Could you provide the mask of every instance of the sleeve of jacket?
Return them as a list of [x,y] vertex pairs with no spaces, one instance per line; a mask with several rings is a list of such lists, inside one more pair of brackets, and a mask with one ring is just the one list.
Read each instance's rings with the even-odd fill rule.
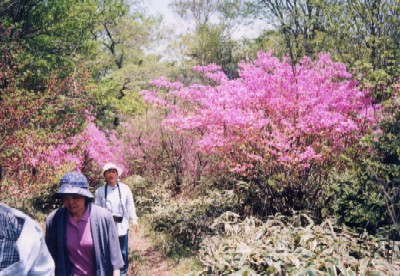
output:
[[138,219],[136,212],[136,209],[132,193],[130,188],[128,187],[130,186],[125,185],[125,187],[124,187],[127,194],[126,201],[126,208],[130,218],[131,219],[133,223],[137,223]]
[[38,246],[38,250],[36,259],[33,262],[30,270],[28,274],[29,275],[37,275],[50,276],[55,275],[55,264],[51,255],[49,252],[44,239],[42,235],[42,232],[40,232],[40,238]]
[[54,221],[55,211],[54,211],[47,217],[46,222],[45,237],[45,241],[47,248],[54,260],[56,260],[56,230],[54,226]]
[[60,208],[55,210],[48,216],[46,221],[45,240],[48,249],[55,263],[56,275],[67,275],[71,268],[70,264],[65,248],[65,234],[66,224],[65,226],[67,216],[66,215],[66,211],[64,208]]
[[[22,221],[24,221],[18,238],[13,245],[16,248],[19,255],[19,261],[20,265],[7,267],[10,270],[4,270],[0,271],[0,275],[34,275],[53,276],[55,272],[55,265],[52,257],[49,252],[45,243],[43,229],[34,219],[18,210],[9,208],[10,213]],[[7,231],[7,227],[13,225],[9,224],[3,229]]]
[[100,186],[100,187],[96,189],[95,194],[94,204],[98,205],[102,207],[106,207],[104,206],[103,205],[103,193],[102,191],[104,186]]

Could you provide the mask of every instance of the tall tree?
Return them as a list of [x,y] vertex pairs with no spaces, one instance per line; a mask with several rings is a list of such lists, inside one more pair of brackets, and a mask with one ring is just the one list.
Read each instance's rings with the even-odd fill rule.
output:
[[311,55],[317,53],[321,50],[321,46],[316,43],[320,36],[320,32],[324,32],[323,19],[323,11],[324,5],[323,1],[313,0],[288,0],[284,1],[274,0],[260,0],[258,1],[259,12],[272,24],[277,27],[282,34],[289,54],[293,62],[296,62],[305,55]]
[[19,62],[25,66],[27,71],[32,72],[39,81],[46,78],[50,72],[62,67],[67,74],[73,70],[72,57],[87,50],[89,46],[88,41],[90,37],[90,29],[95,22],[97,5],[96,1],[92,0],[79,1],[75,0],[70,1],[64,0],[48,0],[50,1],[38,0],[25,1],[19,0],[11,0],[0,3],[0,19],[6,27],[12,27],[16,34],[15,39],[19,40],[23,46],[24,50],[21,54]]
[[245,2],[241,0],[229,1],[207,0],[198,0],[194,1],[182,0],[172,1],[170,5],[181,18],[189,20],[193,25],[193,32],[184,34],[181,39],[183,46],[184,55],[188,57],[192,64],[203,65],[214,63],[221,65],[224,71],[231,77],[237,77],[237,63],[240,58],[236,53],[239,46],[237,42],[232,38],[232,34],[240,24],[240,19],[243,19],[244,4]]
[[[0,45],[1,49],[0,76],[0,99],[2,106],[0,112],[1,144],[0,165],[8,180],[2,183],[20,184],[26,187],[33,183],[48,183],[52,178],[46,179],[46,168],[39,159],[53,148],[81,131],[91,110],[91,99],[87,85],[88,76],[84,72],[84,67],[80,66],[97,48],[93,36],[102,32],[97,27],[103,22],[111,22],[127,13],[129,6],[126,0],[70,0],[29,0],[0,1]],[[27,177],[34,175],[35,179]]]
[[288,51],[294,63],[305,55],[314,56],[321,51],[330,52],[334,58],[342,61],[354,68],[370,74],[370,79],[378,84],[392,84],[393,77],[399,74],[400,53],[399,48],[399,40],[400,0],[369,0],[365,1],[351,0],[287,0],[283,1],[275,0],[248,1],[257,7],[258,15],[262,15],[282,33]]
[[161,68],[155,56],[146,57],[144,50],[153,41],[157,19],[145,16],[142,10],[142,1],[136,0],[34,0],[27,1],[17,0],[10,0],[0,3],[0,18],[4,25],[12,28],[15,32],[14,39],[20,41],[23,46],[18,56],[18,66],[23,67],[25,72],[33,74],[28,87],[36,91],[44,89],[44,83],[50,74],[56,74],[61,77],[65,77],[78,68],[91,73],[88,80],[92,80],[93,101],[91,101],[100,123],[112,126],[113,121],[117,124],[120,117],[137,111],[140,107],[140,101],[135,93],[143,89],[146,83],[157,76],[153,67]]
[[[11,187],[18,193],[26,192],[31,193],[36,186],[32,184],[49,183],[48,173],[54,173],[41,163],[38,156],[48,153],[51,147],[63,142],[65,138],[74,135],[79,132],[86,119],[85,116],[90,108],[87,104],[87,95],[82,85],[84,79],[82,75],[78,73],[70,75],[61,79],[49,74],[47,81],[42,81],[44,88],[39,91],[29,89],[33,75],[25,71],[19,65],[19,54],[23,51],[22,46],[13,38],[14,30],[0,27],[0,76],[0,164],[2,176],[6,175],[6,181],[4,177],[0,177],[2,193]],[[4,186],[7,182],[10,186]]]
[[98,122],[104,126],[113,127],[118,126],[120,120],[140,111],[143,106],[139,97],[139,92],[147,87],[149,81],[167,72],[167,65],[160,62],[160,56],[153,54],[147,54],[146,50],[150,49],[159,36],[157,29],[160,22],[158,18],[147,16],[141,12],[129,12],[129,13],[112,21],[106,21],[101,23],[96,30],[97,35],[94,40],[98,43],[97,51],[92,56],[87,65],[92,73],[94,83],[96,87],[94,94],[95,103]]

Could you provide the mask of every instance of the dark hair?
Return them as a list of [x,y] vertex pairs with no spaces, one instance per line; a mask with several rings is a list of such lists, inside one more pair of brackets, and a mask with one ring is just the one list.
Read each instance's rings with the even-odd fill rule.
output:
[[53,198],[55,198],[61,201],[59,202],[63,202],[62,201],[63,196],[68,195],[77,195],[83,197],[85,200],[85,206],[89,205],[88,204],[93,202],[94,200],[94,198],[91,198],[83,195],[77,194],[62,194],[64,195],[60,195],[56,197]]
[[85,197],[85,205],[86,207],[95,200],[94,199],[94,198]]

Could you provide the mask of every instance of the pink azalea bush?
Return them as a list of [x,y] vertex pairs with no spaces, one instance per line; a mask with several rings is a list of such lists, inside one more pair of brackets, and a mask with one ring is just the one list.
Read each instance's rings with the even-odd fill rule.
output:
[[83,131],[52,148],[45,154],[42,154],[41,159],[55,169],[70,170],[81,171],[87,176],[91,184],[101,181],[102,177],[100,173],[103,165],[108,162],[113,162],[125,169],[123,154],[117,138],[114,132],[107,133],[100,130],[93,122],[89,121],[87,125]]
[[[319,59],[315,61],[305,58],[293,68],[286,58],[282,61],[268,53],[260,53],[257,60],[251,63],[241,63],[240,78],[228,81],[218,66],[213,65],[194,68],[216,81],[218,85],[194,85],[169,92],[167,96],[171,101],[175,98],[181,99],[173,108],[168,118],[164,120],[163,125],[178,131],[188,131],[201,130],[203,134],[196,142],[202,151],[222,154],[228,158],[233,169],[238,172],[243,172],[248,164],[267,162],[271,165],[281,164],[285,166],[308,167],[313,163],[332,161],[347,148],[353,145],[376,124],[379,113],[379,107],[373,105],[367,91],[361,91],[343,64],[332,61],[328,55],[319,54]],[[145,99],[154,103],[158,98],[160,103],[166,100],[154,96],[154,92],[144,92]],[[242,162],[234,162],[238,157]]]
[[179,133],[202,133],[196,140],[196,146],[199,151],[216,157],[217,164],[242,177],[266,181],[269,176],[281,173],[295,175],[302,175],[314,168],[327,168],[339,165],[340,156],[351,148],[355,147],[362,136],[375,130],[380,118],[380,107],[373,104],[367,90],[362,90],[344,64],[332,61],[328,54],[320,54],[316,61],[306,57],[293,67],[287,57],[280,60],[269,53],[259,53],[257,60],[240,63],[239,78],[230,80],[224,74],[219,66],[213,65],[194,67],[197,71],[202,73],[211,80],[213,84],[196,84],[185,87],[176,83],[169,83],[164,79],[156,80],[152,83],[158,87],[165,87],[169,89],[169,93],[158,93],[154,91],[143,91],[143,97],[147,102],[168,108],[168,115],[162,124],[164,128],[173,130]]
[[[0,95],[1,102],[0,115],[0,193],[7,195],[16,200],[35,197],[49,192],[48,188],[58,181],[60,174],[64,173],[69,170],[78,170],[87,171],[92,167],[102,166],[106,159],[118,162],[119,153],[112,134],[107,135],[99,130],[93,123],[93,118],[88,116],[90,108],[88,98],[90,96],[85,72],[77,70],[67,76],[56,71],[50,74],[47,79],[37,78],[37,75],[26,68],[20,58],[23,51],[23,45],[18,42],[18,31],[0,25],[0,38],[4,38],[0,44]],[[86,129],[81,132],[86,124]]]
[[55,168],[44,160],[43,156],[48,155],[55,146],[59,145],[72,136],[81,128],[86,107],[80,100],[86,95],[82,83],[82,74],[68,76],[62,79],[50,75],[43,85],[43,91],[31,91],[24,86],[30,83],[32,75],[21,72],[19,66],[15,65],[11,55],[5,47],[4,52],[6,59],[0,65],[0,81],[3,85],[0,89],[0,98],[2,98],[2,107],[0,111],[0,128],[2,129],[0,143],[0,193],[9,194],[12,199],[29,198],[45,191],[47,186],[54,182]]
[[193,184],[198,182],[203,174],[208,171],[208,164],[202,154],[197,151],[195,140],[193,135],[179,133],[162,127],[161,123],[165,117],[165,114],[159,110],[148,110],[144,116],[139,116],[121,124],[122,128],[119,138],[123,151],[127,153],[125,161],[128,172],[143,175],[149,180],[156,182],[162,182],[168,179],[172,181],[170,187],[173,192],[180,192],[184,183],[189,183]]

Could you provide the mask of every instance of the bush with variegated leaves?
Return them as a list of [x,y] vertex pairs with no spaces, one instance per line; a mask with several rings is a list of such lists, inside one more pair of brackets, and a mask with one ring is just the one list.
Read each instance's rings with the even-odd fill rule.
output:
[[213,221],[212,229],[219,235],[210,235],[202,241],[199,257],[205,269],[197,274],[228,275],[362,275],[396,275],[400,269],[400,261],[399,242],[393,242],[389,243],[385,240],[370,236],[365,233],[356,233],[343,227],[338,227],[333,219],[326,219],[320,224],[315,224],[312,218],[305,214],[297,214],[291,217],[279,215],[271,216],[265,222],[249,216],[243,220],[236,213],[226,212]]

